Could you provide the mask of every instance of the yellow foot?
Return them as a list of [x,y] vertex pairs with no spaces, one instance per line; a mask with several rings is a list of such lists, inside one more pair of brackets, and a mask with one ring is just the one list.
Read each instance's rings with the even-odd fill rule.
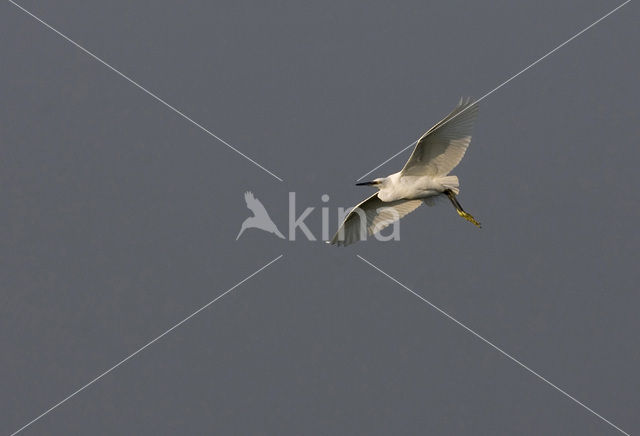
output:
[[458,214],[465,219],[480,228],[482,227],[480,222],[479,222],[470,214],[464,211],[458,210]]

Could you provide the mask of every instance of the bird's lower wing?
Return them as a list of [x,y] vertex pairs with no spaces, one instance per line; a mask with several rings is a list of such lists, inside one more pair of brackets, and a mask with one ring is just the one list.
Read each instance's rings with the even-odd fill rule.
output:
[[359,204],[349,213],[330,243],[339,246],[345,246],[363,239],[380,231],[392,223],[413,211],[422,204],[422,200],[401,200],[390,202],[383,202],[376,193]]

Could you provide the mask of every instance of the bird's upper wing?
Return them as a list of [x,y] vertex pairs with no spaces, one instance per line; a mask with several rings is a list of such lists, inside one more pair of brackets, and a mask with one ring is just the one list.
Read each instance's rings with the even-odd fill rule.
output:
[[423,135],[418,141],[410,157],[401,172],[404,175],[416,175],[443,176],[448,174],[452,169],[456,167],[464,155],[471,140],[471,135],[473,124],[478,112],[478,105],[469,98],[465,100],[461,99],[459,103],[452,112]]
[[[380,201],[377,192],[352,209],[330,242],[332,244],[341,246],[345,246],[358,241],[367,235],[371,235],[380,231],[392,223],[406,215],[414,210],[422,204],[422,200],[400,200],[389,202]],[[366,223],[361,225],[361,218],[366,218]]]
[[265,208],[259,200],[255,198],[251,191],[247,191],[244,195],[246,204],[248,209],[249,209],[253,212],[255,216],[261,216],[268,215]]

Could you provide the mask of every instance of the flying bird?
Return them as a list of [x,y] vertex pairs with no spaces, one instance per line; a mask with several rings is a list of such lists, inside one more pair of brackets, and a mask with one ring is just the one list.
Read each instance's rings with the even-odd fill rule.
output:
[[282,239],[285,239],[284,235],[279,231],[275,224],[271,219],[265,208],[259,200],[255,198],[252,192],[248,191],[244,195],[245,201],[248,209],[253,212],[253,216],[249,217],[242,223],[241,228],[236,240],[238,240],[242,233],[249,228],[257,228],[267,232],[272,233]]
[[480,223],[462,208],[456,197],[459,192],[459,181],[457,176],[449,174],[461,161],[470,143],[472,128],[478,112],[478,104],[469,98],[461,100],[452,112],[425,133],[418,141],[409,159],[401,171],[382,178],[377,178],[372,181],[355,184],[376,186],[379,191],[354,207],[345,219],[336,234],[329,243],[341,246],[345,246],[363,239],[368,235],[374,234],[418,208],[423,203],[433,207],[436,199],[447,197],[453,205],[459,215],[480,228]]

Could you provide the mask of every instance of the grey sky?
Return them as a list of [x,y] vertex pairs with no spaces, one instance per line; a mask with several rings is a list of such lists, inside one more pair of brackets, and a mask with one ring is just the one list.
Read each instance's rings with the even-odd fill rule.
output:
[[[638,164],[638,5],[633,2],[482,102],[470,150],[455,172],[462,182],[461,203],[485,225],[481,231],[459,218],[449,205],[420,209],[402,220],[400,243],[364,242],[342,250],[300,238],[292,243],[254,229],[234,241],[247,212],[242,193],[252,189],[282,231],[287,228],[287,192],[297,191],[298,209],[323,206],[321,194],[330,194],[329,207],[351,206],[373,191],[353,186],[355,179],[418,137],[466,95],[478,97],[622,2],[479,2],[331,3],[263,2],[34,2],[17,2],[285,179],[278,182],[7,2],[0,4],[2,193],[0,432],[7,435],[278,255],[285,257],[27,429],[22,434],[594,434],[621,434],[546,385],[359,260],[362,255],[631,434],[640,432],[640,383],[638,261],[640,206]],[[374,173],[375,177],[397,171],[408,157],[404,154]],[[320,210],[306,222],[320,236]]]

